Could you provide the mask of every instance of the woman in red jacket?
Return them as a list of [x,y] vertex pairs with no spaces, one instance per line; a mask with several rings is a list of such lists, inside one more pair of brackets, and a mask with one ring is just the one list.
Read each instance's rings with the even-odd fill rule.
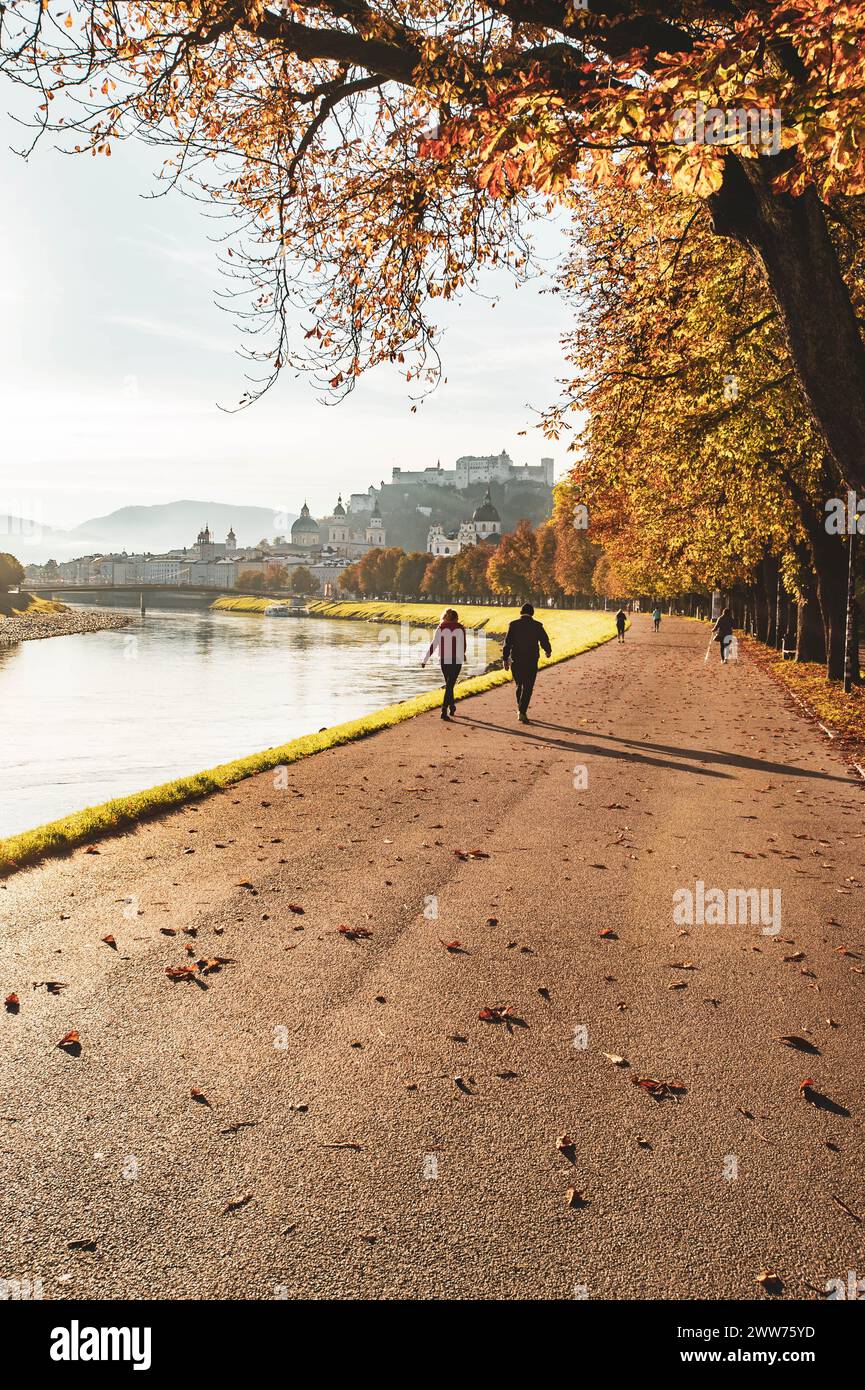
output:
[[443,613],[427,653],[421,664],[424,668],[432,655],[438,648],[440,663],[445,683],[441,714],[441,718],[446,721],[456,713],[454,689],[458,676],[465,659],[466,643],[466,632],[464,627],[458,620],[458,613],[453,609],[448,607]]

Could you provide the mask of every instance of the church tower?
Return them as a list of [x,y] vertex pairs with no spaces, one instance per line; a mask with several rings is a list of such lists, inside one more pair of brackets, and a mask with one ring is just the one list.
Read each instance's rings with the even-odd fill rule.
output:
[[366,528],[365,537],[366,542],[376,548],[384,547],[386,535],[380,511],[378,498],[376,498],[370,518]]

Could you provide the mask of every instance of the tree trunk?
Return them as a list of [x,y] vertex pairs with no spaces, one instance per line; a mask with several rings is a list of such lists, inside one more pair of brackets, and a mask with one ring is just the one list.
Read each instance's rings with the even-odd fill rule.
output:
[[865,349],[852,303],[827,226],[823,207],[815,190],[809,187],[800,197],[773,193],[770,182],[781,172],[789,156],[784,152],[777,156],[741,159],[731,153],[726,159],[722,187],[708,199],[715,231],[749,246],[760,259],[782,318],[791,355],[804,392],[846,484],[865,493]]
[[831,680],[843,680],[846,630],[847,571],[847,553],[842,538],[828,535],[818,530],[811,538],[814,555],[818,597],[824,626],[826,651],[827,677]]
[[803,599],[798,603],[795,662],[826,662],[826,649],[825,634],[815,581],[808,575]]

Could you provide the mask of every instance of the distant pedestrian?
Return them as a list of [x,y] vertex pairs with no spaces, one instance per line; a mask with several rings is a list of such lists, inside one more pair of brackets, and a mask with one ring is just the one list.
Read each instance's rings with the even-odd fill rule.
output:
[[727,664],[730,648],[733,641],[734,627],[730,608],[725,608],[712,627],[712,640],[720,644],[720,656],[722,664]]
[[620,608],[615,615],[615,620],[618,638],[619,643],[624,643],[624,639],[627,617],[624,609]]
[[552,654],[550,640],[542,624],[534,619],[534,607],[528,603],[522,606],[520,617],[509,624],[503,651],[503,666],[506,671],[512,669],[514,678],[519,722],[528,723],[527,711],[532,695],[538,669],[540,648],[548,657]]
[[662,615],[660,609],[656,607],[652,613],[652,617],[654,632],[659,632],[661,620]]
[[441,712],[441,718],[446,721],[456,713],[455,696],[455,685],[465,659],[466,645],[466,632],[464,626],[459,622],[457,611],[449,607],[443,613],[427,653],[421,664],[423,669],[434,652],[438,649],[441,668],[445,683]]

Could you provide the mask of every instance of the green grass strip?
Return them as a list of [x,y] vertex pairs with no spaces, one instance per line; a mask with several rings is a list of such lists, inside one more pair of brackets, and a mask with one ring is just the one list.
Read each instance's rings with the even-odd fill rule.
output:
[[[197,773],[124,797],[116,798],[0,841],[0,878],[44,859],[68,853],[75,848],[224,789],[250,776],[291,764],[316,753],[370,736],[422,713],[441,707],[441,689],[435,689],[347,722]],[[596,647],[611,639],[615,632],[612,614],[574,610],[547,610],[540,614],[553,642],[553,659],[542,658],[541,666],[555,664]],[[435,624],[439,609],[433,605],[335,604],[357,610],[349,613],[327,611],[323,616]],[[511,680],[509,674],[499,669],[461,681],[456,688],[457,701],[488,691]],[[460,612],[467,626],[482,626],[486,618],[475,624],[468,615],[494,615],[501,632],[517,612],[516,608],[465,609]]]

